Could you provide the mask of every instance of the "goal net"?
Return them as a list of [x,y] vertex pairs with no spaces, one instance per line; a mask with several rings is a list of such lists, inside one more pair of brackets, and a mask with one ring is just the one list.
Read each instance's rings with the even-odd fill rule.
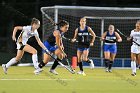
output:
[[[126,35],[129,36],[130,32],[135,28],[135,25],[136,21],[140,19],[139,14],[140,16],[140,9],[138,8],[120,8],[114,7],[116,8],[110,7],[92,7],[74,6],[55,6],[51,7],[42,7],[41,10],[43,13],[42,12],[43,32],[43,41],[47,39],[48,35],[53,32],[53,30],[57,28],[58,27],[53,26],[52,24],[44,14],[44,13],[51,17],[54,21],[56,23],[60,21],[61,20],[65,20],[69,22],[70,26],[68,32],[64,35],[68,38],[73,38],[74,33],[75,29],[79,26],[79,19],[82,17],[86,17],[87,19],[87,25],[91,27],[97,36],[101,36],[103,33],[103,32],[108,30],[108,26],[111,24],[112,24],[118,29]],[[118,46],[118,50],[116,58],[114,64],[114,66],[121,67],[130,67],[130,51],[131,43],[125,40],[127,39],[122,36],[123,42],[117,44]],[[90,49],[89,57],[94,60],[95,66],[103,66],[103,42],[96,38],[93,48],[92,46]],[[77,44],[64,40],[63,42],[64,44],[66,54],[67,53],[69,59],[70,61],[73,56],[76,56],[76,49]]]

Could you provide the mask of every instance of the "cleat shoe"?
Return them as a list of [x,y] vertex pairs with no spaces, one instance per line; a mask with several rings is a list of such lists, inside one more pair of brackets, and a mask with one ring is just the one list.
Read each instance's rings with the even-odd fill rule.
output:
[[83,72],[85,71],[80,71],[76,73],[79,74],[83,74],[81,75],[85,76],[87,75]]
[[92,61],[90,58],[90,68],[93,69],[94,67],[93,59]]
[[111,73],[112,73],[112,70],[111,69],[107,70]]
[[105,68],[105,72],[109,72],[108,68]]
[[135,76],[136,76],[136,73],[135,72],[130,75]]
[[138,69],[140,69],[140,65],[138,65]]
[[2,67],[5,74],[7,74],[7,72],[8,68],[6,68],[6,64],[2,64]]
[[44,70],[39,68],[35,70],[34,73],[36,75],[41,74],[39,73],[43,71]]
[[54,70],[50,70],[49,72],[54,74],[57,75],[59,74]]

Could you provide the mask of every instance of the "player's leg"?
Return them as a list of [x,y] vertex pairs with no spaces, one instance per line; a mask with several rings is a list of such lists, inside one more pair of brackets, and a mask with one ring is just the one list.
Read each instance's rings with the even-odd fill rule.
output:
[[140,69],[140,54],[137,54],[136,60],[138,61],[136,61],[139,69]]
[[130,75],[135,76],[136,76],[136,54],[131,52],[131,64],[132,74]]
[[136,76],[136,56],[139,51],[138,52],[137,46],[133,45],[131,47],[131,64],[132,74],[130,75],[135,76]]
[[47,54],[45,53],[43,53],[43,61],[40,62],[38,66],[41,68],[43,68],[49,61],[51,57]]
[[110,59],[110,52],[108,51],[104,51],[104,57],[105,69],[107,73],[108,71],[108,70]]
[[82,55],[83,61],[84,61],[90,64],[91,69],[95,68],[94,67],[94,65],[93,60],[89,59],[88,56],[89,52],[89,48],[85,48],[85,50],[84,50]]
[[12,58],[7,64],[2,64],[3,69],[5,74],[7,74],[7,71],[10,66],[18,62],[22,57],[24,53],[24,51],[22,50],[18,50],[17,53],[16,57]]
[[50,72],[56,75],[58,75],[58,74],[55,70],[58,65],[59,65],[58,61],[62,61],[63,57],[64,59],[62,52],[57,48],[54,53],[57,57],[57,58],[54,62],[51,68],[50,67]]
[[[42,51],[43,53],[43,61],[40,62],[39,65],[40,68],[44,67],[49,61],[51,57],[47,54],[46,54],[44,50]],[[52,46],[47,42],[49,41],[46,41],[43,43],[48,50],[52,53],[57,49],[57,48],[58,47]]]
[[86,75],[83,70],[82,58],[83,50],[82,48],[78,48],[77,51],[77,56],[78,62],[77,60],[80,71],[76,73],[81,74],[85,76]]
[[110,45],[106,45],[105,43],[104,48],[104,60],[105,68],[106,72],[108,72],[109,60],[110,62],[109,58],[110,60],[110,50],[109,52]]
[[109,63],[108,67],[109,65],[108,70],[109,72],[113,72],[112,71],[111,69],[113,64],[117,51],[117,47],[115,43],[114,45],[110,45],[109,52],[110,50],[110,58]]
[[38,65],[39,64],[38,61],[37,50],[31,46],[27,44],[26,44],[24,48],[22,49],[25,51],[32,54],[32,59],[34,67],[36,70],[33,72],[36,74],[40,74],[38,73],[42,71],[43,70],[39,68]]
[[112,72],[112,65],[113,65],[116,54],[117,53],[111,53],[110,56],[109,67],[108,68],[109,72]]

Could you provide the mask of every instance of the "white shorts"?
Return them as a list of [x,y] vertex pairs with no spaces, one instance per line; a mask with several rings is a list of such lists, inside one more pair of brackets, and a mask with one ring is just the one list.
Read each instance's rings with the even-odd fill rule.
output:
[[140,52],[140,46],[134,45],[132,45],[131,48],[131,53],[139,54]]
[[18,50],[22,50],[23,49],[25,45],[24,45],[21,43],[16,43],[17,47]]

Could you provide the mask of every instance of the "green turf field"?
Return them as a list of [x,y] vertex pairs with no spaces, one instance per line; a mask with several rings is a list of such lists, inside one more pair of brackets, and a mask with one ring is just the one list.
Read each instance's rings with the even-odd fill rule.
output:
[[106,71],[105,73],[103,68],[95,68],[94,70],[88,69],[90,68],[85,68],[85,72],[87,75],[85,76],[74,74],[69,73],[68,71],[63,68],[57,68],[57,72],[59,72],[59,75],[54,75],[48,72],[49,68],[49,67],[44,68],[44,71],[39,75],[34,75],[33,72],[33,67],[19,67],[13,66],[8,70],[8,74],[6,76],[3,72],[1,66],[0,69],[0,93],[139,93],[140,91],[140,72],[138,69],[136,77],[133,77],[130,75],[131,71],[130,69],[115,69],[114,68],[113,73],[107,73]]

